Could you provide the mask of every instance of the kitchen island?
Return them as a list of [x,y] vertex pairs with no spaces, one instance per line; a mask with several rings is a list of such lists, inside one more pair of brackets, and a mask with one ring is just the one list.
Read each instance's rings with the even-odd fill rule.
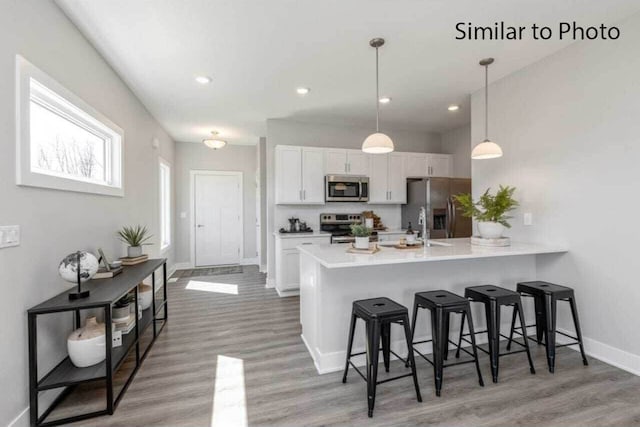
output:
[[[468,238],[431,241],[433,246],[411,249],[397,249],[390,246],[380,246],[380,252],[371,255],[346,253],[346,245],[307,245],[298,247],[300,254],[300,316],[302,327],[302,338],[314,361],[317,371],[322,374],[343,369],[346,355],[346,347],[352,302],[356,300],[384,296],[404,305],[412,311],[414,294],[421,291],[445,289],[463,296],[465,287],[484,284],[492,284],[513,289],[518,281],[536,280],[536,257],[546,256],[557,257],[568,250],[561,247],[513,242],[509,247],[487,247],[471,245]],[[430,328],[425,311],[418,314],[418,325],[415,335],[417,340],[430,339]],[[400,354],[406,353],[399,327],[392,329],[392,348]],[[353,352],[364,351],[364,330],[362,322],[358,322]],[[473,315],[477,330],[484,330],[484,312],[473,303]],[[450,335],[454,337],[459,329],[459,317],[453,316]],[[509,311],[503,318],[503,324],[507,324],[511,317]],[[531,315],[531,308],[525,307],[525,312]],[[357,362],[364,363],[362,356]],[[431,352],[427,346],[424,351]]]

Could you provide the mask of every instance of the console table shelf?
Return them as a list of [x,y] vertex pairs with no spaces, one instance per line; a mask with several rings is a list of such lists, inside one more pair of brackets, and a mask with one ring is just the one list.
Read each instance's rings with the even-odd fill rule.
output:
[[[90,290],[90,296],[80,300],[69,300],[68,295],[71,290],[60,294],[28,310],[30,399],[31,426],[53,426],[107,414],[112,414],[161,330],[167,319],[167,282],[166,259],[153,259],[134,266],[126,267],[121,274],[111,279],[94,280],[83,284],[83,288]],[[80,323],[80,310],[103,309],[106,328],[105,341],[105,360],[93,366],[82,368],[75,367],[67,355],[60,363],[39,379],[37,363],[37,316],[63,312],[70,312],[74,314],[76,328]],[[106,381],[106,408],[102,411],[95,411],[64,418],[47,421],[47,417],[77,384],[100,380]],[[111,311],[112,305],[129,292],[135,289],[136,325],[128,334],[122,334],[122,345],[114,348],[112,344]],[[131,351],[135,351],[135,366],[118,395],[114,397],[114,375]],[[138,284],[150,275],[152,283],[152,305],[138,314]],[[40,415],[38,408],[39,392],[64,387],[59,397]],[[162,299],[158,301],[156,297],[156,288],[155,271],[161,267],[163,272]],[[151,340],[142,353],[140,349],[140,337],[149,327],[153,330]]]

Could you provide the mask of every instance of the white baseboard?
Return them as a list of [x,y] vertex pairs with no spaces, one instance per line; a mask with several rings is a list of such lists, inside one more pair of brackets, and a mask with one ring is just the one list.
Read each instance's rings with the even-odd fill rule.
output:
[[181,262],[179,263],[175,263],[174,265],[174,269],[177,270],[181,270],[193,268],[193,264],[190,262]]
[[254,257],[252,258],[245,258],[241,260],[240,265],[259,265],[259,261],[258,257]]
[[276,291],[279,297],[288,297],[301,295],[299,289],[285,290],[280,290],[277,288],[276,287]]
[[266,282],[265,288],[275,288],[276,286],[275,279],[267,277]]
[[27,407],[11,421],[8,425],[8,427],[27,427],[30,425],[29,420],[29,407]]
[[259,267],[259,272],[263,273],[267,273],[267,265],[263,264],[262,263]]

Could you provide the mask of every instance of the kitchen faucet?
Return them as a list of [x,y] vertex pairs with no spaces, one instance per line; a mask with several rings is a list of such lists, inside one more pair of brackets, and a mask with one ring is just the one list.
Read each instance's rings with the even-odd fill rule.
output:
[[419,217],[418,222],[419,225],[422,225],[422,229],[421,236],[423,240],[423,242],[427,243],[429,239],[429,231],[427,222],[427,218],[426,209],[423,205],[420,209]]

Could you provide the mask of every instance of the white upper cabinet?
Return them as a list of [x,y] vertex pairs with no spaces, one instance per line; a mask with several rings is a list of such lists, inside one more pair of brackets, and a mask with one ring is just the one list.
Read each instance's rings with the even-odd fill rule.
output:
[[428,154],[424,153],[405,153],[406,158],[405,162],[406,172],[406,177],[424,177],[428,176]]
[[367,176],[369,173],[369,155],[359,150],[335,149],[325,149],[326,170],[326,174],[331,175],[356,175]]
[[453,168],[453,156],[448,154],[428,154],[428,176],[439,177],[451,177]]
[[324,150],[320,148],[289,146],[275,146],[275,204],[324,204]]
[[371,155],[369,163],[370,167],[369,180],[370,193],[369,194],[369,204],[402,204],[406,203],[406,186],[405,163],[405,157],[404,153],[391,153],[384,155]]
[[350,175],[369,176],[369,154],[365,153],[360,150],[347,150],[347,173]]
[[307,204],[324,204],[324,188],[325,164],[324,149],[318,148],[302,148],[302,203]]

